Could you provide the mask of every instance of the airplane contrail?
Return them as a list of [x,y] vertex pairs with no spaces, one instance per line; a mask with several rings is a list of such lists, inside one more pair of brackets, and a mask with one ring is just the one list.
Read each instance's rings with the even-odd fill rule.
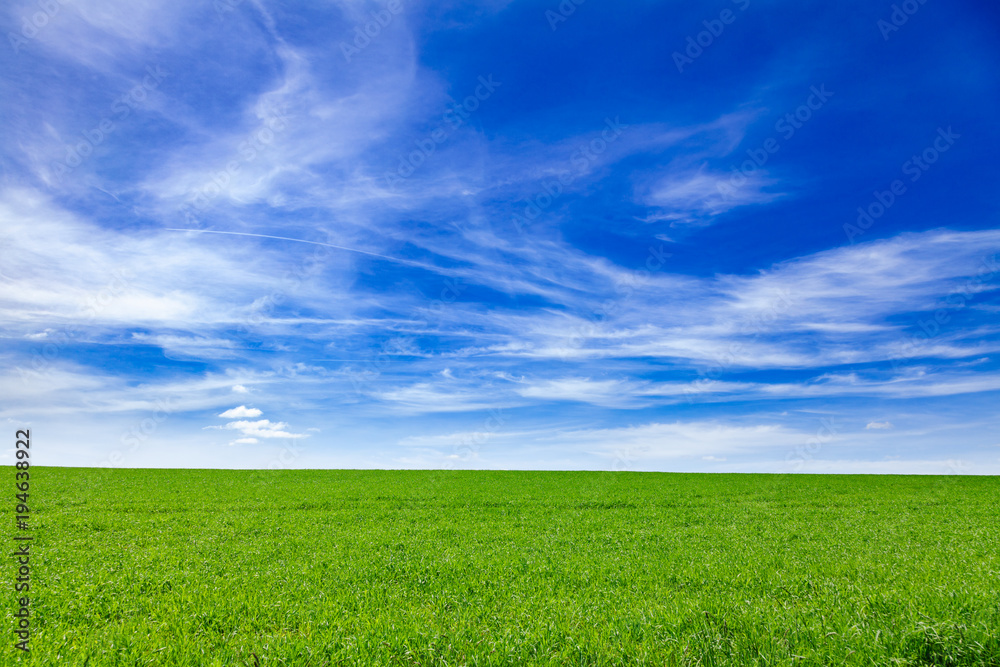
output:
[[412,261],[388,256],[363,250],[326,243],[288,237],[241,232],[210,230],[193,229],[165,228],[165,231],[173,231],[245,236],[290,241],[328,247],[375,257],[389,261],[417,267],[445,275],[451,275],[445,270],[434,266]]

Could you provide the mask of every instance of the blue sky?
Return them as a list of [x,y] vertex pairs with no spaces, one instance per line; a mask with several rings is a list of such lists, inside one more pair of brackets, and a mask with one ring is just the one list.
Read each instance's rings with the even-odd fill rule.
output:
[[1,13],[0,79],[1,417],[10,429],[31,426],[37,464],[86,466],[616,469],[690,471],[996,474],[1000,471],[1000,298],[1000,228],[997,221],[998,9],[986,2],[814,3],[744,0],[708,2],[346,2],[14,0]]

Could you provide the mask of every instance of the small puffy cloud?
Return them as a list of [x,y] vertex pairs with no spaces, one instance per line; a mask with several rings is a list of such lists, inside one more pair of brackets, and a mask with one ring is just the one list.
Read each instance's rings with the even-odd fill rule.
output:
[[[286,430],[289,425],[285,422],[273,422],[267,419],[250,420],[245,418],[261,417],[262,410],[241,405],[221,413],[219,417],[234,419],[224,425],[216,426],[207,426],[206,429],[230,430],[238,431],[242,437],[237,438],[229,442],[229,446],[248,444],[258,444],[260,439],[268,439],[279,438],[294,439],[308,437],[305,433],[293,433]],[[308,429],[317,431],[319,429]]]
[[716,462],[725,462],[727,459],[724,457],[717,457],[709,455],[710,456],[703,456],[701,460]]
[[299,438],[306,437],[305,434],[296,434],[286,431],[288,424],[284,422],[272,422],[267,419],[253,421],[241,420],[227,423],[223,428],[227,429],[240,431],[244,436],[252,438]]
[[872,421],[874,422],[870,422],[865,426],[866,430],[876,429],[880,430],[889,429],[893,428],[893,424],[889,421],[881,422],[876,422]]
[[262,415],[262,411],[255,408],[248,408],[242,405],[241,406],[231,409],[219,414],[219,417],[233,419],[258,417]]
[[234,385],[232,388],[232,392],[236,393],[243,394],[249,393],[249,389],[248,389],[243,385]]

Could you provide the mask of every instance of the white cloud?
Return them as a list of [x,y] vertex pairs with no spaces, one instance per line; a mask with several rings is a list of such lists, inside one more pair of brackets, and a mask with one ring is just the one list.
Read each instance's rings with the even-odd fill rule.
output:
[[135,332],[131,335],[135,341],[160,347],[168,357],[176,359],[206,359],[229,358],[237,356],[237,344],[231,340],[220,338],[212,338],[201,336],[152,335]]
[[236,323],[247,318],[236,304],[249,304],[253,298],[234,298],[238,294],[268,293],[274,286],[265,277],[253,275],[261,262],[237,247],[210,247],[182,235],[163,233],[125,233],[101,227],[62,209],[37,192],[8,189],[0,192],[0,224],[9,235],[5,242],[12,255],[7,261],[14,279],[0,283],[0,304],[6,320],[27,333],[37,329],[33,322],[43,322],[56,331],[65,328],[93,330],[125,326],[165,327],[156,334],[136,333],[136,340],[182,349],[193,345],[196,351],[230,343],[177,333],[228,321]]
[[844,374],[824,374],[807,383],[763,384],[756,387],[762,394],[779,397],[868,396],[882,396],[896,398],[933,397],[984,392],[1000,390],[1000,374],[990,373],[948,372],[935,373],[918,372],[907,375],[901,374],[887,377],[863,378],[854,373]]
[[[413,385],[381,392],[373,393],[372,396],[393,405],[400,412],[411,413],[456,412],[474,410],[484,410],[497,407],[495,403],[478,396],[472,391],[442,391],[427,383],[418,383]],[[484,391],[480,387],[479,392]]]
[[243,385],[238,385],[232,386],[232,392],[237,393],[244,394],[249,393],[249,389]]
[[246,438],[239,438],[234,440],[229,443],[230,446],[241,444],[257,444],[259,441],[255,438],[248,437]]
[[536,384],[527,384],[517,389],[518,393],[524,397],[546,400],[571,400],[609,407],[639,407],[635,394],[638,387],[633,383],[621,380],[611,380],[593,381],[588,378],[568,378],[540,382]]
[[219,417],[235,419],[240,418],[248,418],[257,417],[263,414],[261,410],[254,408],[248,408],[242,405],[241,406],[227,410],[218,415]]
[[[921,319],[945,305],[946,298],[955,290],[983,291],[991,286],[970,283],[974,276],[993,270],[985,258],[1000,249],[1000,230],[961,232],[938,230],[829,250],[783,262],[754,274],[688,278],[671,274],[669,258],[662,269],[644,277],[618,269],[591,270],[590,297],[560,295],[564,310],[493,316],[481,324],[507,333],[495,343],[469,350],[470,354],[490,354],[541,360],[593,362],[603,359],[653,357],[690,365],[717,365],[724,370],[746,368],[807,368],[888,361],[894,358],[919,356],[953,358],[987,354],[1000,347],[987,336],[997,332],[943,324],[931,340],[908,346]],[[597,319],[588,315],[611,303],[610,316]],[[469,312],[455,308],[456,318]]]
[[[134,384],[129,378],[105,369],[97,371],[92,367],[79,365],[64,358],[70,354],[70,348],[77,340],[54,337],[57,346],[53,357],[44,364],[36,365],[32,359],[5,359],[2,365],[8,371],[0,373],[0,415],[61,415],[106,414],[136,412],[158,412],[166,406],[173,415],[190,411],[219,410],[232,404],[232,396],[228,389],[236,379],[250,379],[265,386],[276,381],[272,374],[243,372],[224,375],[210,373],[192,377],[164,378],[153,382]],[[89,343],[84,337],[80,342]]]
[[675,171],[662,178],[650,187],[643,200],[647,205],[659,207],[663,210],[648,221],[662,220],[674,223],[711,222],[711,218],[738,207],[771,202],[781,197],[781,193],[768,192],[764,189],[775,184],[758,172],[738,181],[738,186],[732,183],[732,174],[713,172],[703,167],[695,170],[685,171]]
[[873,421],[866,424],[866,430],[876,429],[881,430],[889,429],[893,428],[893,424],[889,421],[881,422],[877,422]]
[[228,423],[222,428],[240,431],[243,435],[248,437],[269,439],[278,438],[299,438],[308,437],[304,434],[298,434],[289,432],[285,430],[289,425],[284,422],[271,422],[268,418],[254,421],[240,420]]

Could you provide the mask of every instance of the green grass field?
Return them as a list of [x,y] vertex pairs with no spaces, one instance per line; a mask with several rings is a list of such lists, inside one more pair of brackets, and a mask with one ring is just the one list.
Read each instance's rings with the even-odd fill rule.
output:
[[[32,468],[31,506],[37,534],[32,563],[33,635],[30,665],[253,665],[252,651],[266,665],[1000,665],[1000,479],[977,477],[789,476],[547,472],[243,471],[115,470]],[[8,563],[4,664],[30,664],[13,649],[14,566]],[[14,524],[9,507],[3,521]]]

